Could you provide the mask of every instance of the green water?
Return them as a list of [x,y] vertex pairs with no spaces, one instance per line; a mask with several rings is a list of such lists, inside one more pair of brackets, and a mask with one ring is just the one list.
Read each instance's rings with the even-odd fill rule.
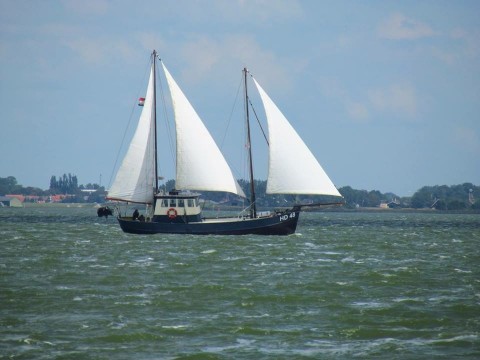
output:
[[480,353],[480,215],[396,213],[301,213],[297,234],[285,237],[265,236],[187,236],[163,235],[143,236],[123,234],[114,219],[98,219],[94,208],[46,208],[0,209],[0,359],[401,359],[479,359]]

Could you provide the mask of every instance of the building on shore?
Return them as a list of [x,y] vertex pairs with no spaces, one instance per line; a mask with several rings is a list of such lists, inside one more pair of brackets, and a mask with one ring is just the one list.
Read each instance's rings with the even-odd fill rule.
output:
[[14,197],[4,196],[0,196],[0,207],[21,207],[23,206],[21,201],[18,198]]

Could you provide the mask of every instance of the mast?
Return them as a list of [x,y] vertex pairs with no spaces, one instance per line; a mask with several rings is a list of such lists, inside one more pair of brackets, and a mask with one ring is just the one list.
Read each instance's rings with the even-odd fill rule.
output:
[[251,144],[250,126],[249,117],[248,97],[247,82],[247,72],[248,72],[247,68],[244,68],[244,76],[245,98],[245,110],[247,129],[247,142],[249,157],[250,186],[250,218],[256,218],[256,201],[254,181],[253,166],[253,162]]
[[157,152],[157,132],[156,109],[156,60],[157,54],[156,50],[153,50],[152,56],[153,78],[153,103],[152,112],[154,124],[154,157],[155,179],[155,183],[154,194],[158,193],[158,175]]

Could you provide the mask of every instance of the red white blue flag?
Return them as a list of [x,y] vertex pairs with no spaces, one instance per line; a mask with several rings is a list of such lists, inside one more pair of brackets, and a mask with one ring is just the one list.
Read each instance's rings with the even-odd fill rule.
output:
[[144,106],[145,100],[145,98],[141,98],[143,97],[139,98],[138,102],[138,106]]

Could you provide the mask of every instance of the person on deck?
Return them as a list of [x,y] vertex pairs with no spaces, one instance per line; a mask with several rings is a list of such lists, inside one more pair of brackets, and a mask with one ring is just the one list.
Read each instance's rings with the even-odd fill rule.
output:
[[133,217],[132,215],[133,220],[137,220],[139,216],[139,214],[138,209],[135,209],[133,213]]

